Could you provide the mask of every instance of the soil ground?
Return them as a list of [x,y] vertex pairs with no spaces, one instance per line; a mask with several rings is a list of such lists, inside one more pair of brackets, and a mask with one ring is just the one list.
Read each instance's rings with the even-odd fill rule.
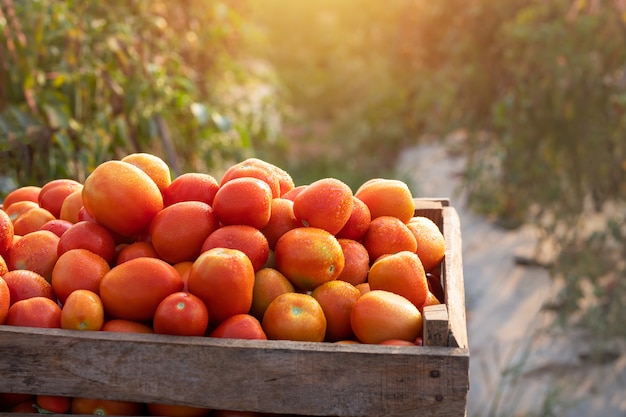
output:
[[470,390],[468,396],[468,417],[499,416],[556,416],[577,417],[596,416],[611,417],[626,416],[626,350],[623,345],[616,348],[617,356],[606,362],[598,363],[588,360],[590,345],[583,335],[574,331],[560,332],[548,329],[552,319],[549,312],[542,308],[552,297],[556,288],[546,269],[534,266],[522,266],[514,261],[516,256],[531,257],[537,240],[532,228],[526,227],[515,230],[505,230],[474,214],[466,207],[459,179],[464,167],[464,160],[449,154],[441,143],[420,144],[404,152],[399,162],[398,176],[408,180],[416,197],[447,197],[459,213],[462,228],[464,273],[470,354]]

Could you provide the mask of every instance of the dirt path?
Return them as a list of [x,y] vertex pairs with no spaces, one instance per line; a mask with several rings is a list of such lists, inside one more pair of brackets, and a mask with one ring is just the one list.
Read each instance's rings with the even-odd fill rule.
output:
[[425,144],[405,151],[400,161],[398,175],[411,183],[415,197],[448,197],[459,213],[462,228],[464,273],[470,350],[470,391],[468,397],[468,417],[497,416],[564,416],[571,417],[596,416],[611,417],[626,416],[626,354],[607,365],[592,365],[582,360],[589,345],[570,333],[567,337],[559,337],[542,331],[550,319],[549,313],[542,312],[542,307],[554,292],[554,286],[545,269],[538,267],[525,267],[515,264],[514,255],[530,256],[537,237],[530,228],[508,231],[496,227],[486,220],[473,214],[465,207],[462,193],[458,193],[458,175],[463,169],[463,160],[450,156],[441,144]]

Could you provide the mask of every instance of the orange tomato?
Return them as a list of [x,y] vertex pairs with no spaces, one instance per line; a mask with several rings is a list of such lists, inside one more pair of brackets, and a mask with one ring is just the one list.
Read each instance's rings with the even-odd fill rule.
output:
[[80,221],[71,226],[59,239],[57,251],[59,256],[72,249],[86,249],[100,256],[109,263],[112,263],[116,255],[116,244],[115,239],[109,230],[99,224],[87,221]]
[[20,215],[31,209],[36,208],[40,208],[37,202],[27,200],[25,201],[18,201],[14,203],[10,206],[4,206],[4,209],[13,223]]
[[327,322],[325,340],[330,341],[336,341],[354,337],[350,321],[350,317],[352,309],[361,295],[360,291],[351,284],[347,282],[338,280],[333,280],[320,285],[311,292],[311,296],[316,299],[322,308]]
[[0,209],[0,256],[6,256],[7,253],[13,242],[14,230],[13,223],[9,216],[5,211]]
[[334,235],[340,231],[346,224],[352,212],[353,204],[353,196],[352,191],[349,186],[340,180],[335,178],[322,178],[310,184],[302,191],[298,195],[293,202],[293,210],[296,218],[302,225],[324,229]]
[[267,239],[270,249],[274,249],[277,240],[286,232],[302,225],[300,223],[296,218],[293,211],[293,201],[283,198],[273,198],[271,204],[271,215],[268,223],[261,231]]
[[371,220],[371,216],[370,211],[367,205],[357,197],[353,196],[353,207],[349,218],[344,226],[336,235],[337,238],[345,238],[358,241],[362,239],[369,227]]
[[0,277],[2,276],[9,271],[7,266],[6,263],[6,262],[2,256],[1,254],[0,257]]
[[60,210],[60,213],[58,217],[60,219],[68,221],[72,223],[77,223],[79,220],[78,216],[79,212],[83,206],[82,193],[82,187],[67,196],[64,200]]
[[73,330],[87,330],[96,331],[100,330],[104,322],[104,311],[102,302],[98,294],[88,290],[83,289],[79,289],[74,291],[67,297],[66,301],[63,305],[61,313],[61,328]]
[[137,167],[143,171],[152,179],[162,193],[171,184],[171,175],[169,167],[165,161],[155,155],[147,153],[132,153],[122,158],[121,161],[124,162],[129,163]]
[[153,245],[150,241],[137,241],[121,246],[118,245],[117,255],[115,263],[120,264],[129,260],[140,257],[147,257],[158,258],[159,256],[156,251]]
[[12,413],[19,413],[36,414],[40,413],[36,406],[34,395],[33,398],[21,402],[11,407],[9,411]]
[[10,306],[10,291],[8,286],[5,280],[0,275],[0,325],[3,325],[5,323],[7,314]]
[[40,230],[48,230],[60,237],[74,224],[66,220],[58,219],[52,219],[41,226]]
[[19,326],[46,328],[61,328],[61,309],[56,302],[46,297],[37,296],[18,301],[11,305],[8,311],[5,323],[9,325]]
[[198,297],[192,294],[185,292],[177,292],[167,296],[158,306],[154,315],[153,324],[154,333],[187,336],[203,336],[207,329],[209,321],[209,313],[203,301]]
[[286,232],[278,241],[274,250],[276,269],[286,276],[295,287],[302,290],[310,290],[323,283],[337,278],[341,273],[344,267],[345,261],[340,244],[332,234],[326,230],[313,227],[300,227]]
[[241,224],[250,226],[260,229],[264,228],[269,222],[271,211],[272,191],[267,183],[257,178],[249,177],[241,177],[232,179],[221,185],[214,198],[213,205],[216,215],[220,222],[225,225]]
[[18,239],[12,246],[8,253],[6,260],[7,266],[9,270],[20,269],[27,269],[38,273],[48,280],[51,279],[52,270],[58,258],[57,251],[58,242],[60,238],[52,232],[45,230],[40,230],[28,234]]
[[390,339],[379,343],[380,345],[397,346],[406,346],[413,347],[417,346],[415,342],[416,341],[411,341],[396,339]]
[[355,285],[355,289],[356,288],[360,291],[361,295],[362,295],[370,291],[371,290],[370,286],[368,282],[366,282],[359,284]]
[[105,312],[113,318],[117,318],[138,321],[146,321],[152,319],[157,308],[161,301],[171,294],[182,290],[184,284],[177,270],[172,266],[161,259],[143,257],[145,258],[136,258],[115,266],[103,276],[100,285],[99,293],[104,306]]
[[353,285],[357,285],[366,281],[370,267],[370,259],[367,250],[360,242],[350,239],[341,238],[337,240],[342,248],[342,252],[344,256],[344,267],[341,273],[337,278],[339,280],[345,281]]
[[257,271],[263,267],[268,259],[270,248],[267,240],[264,234],[256,228],[246,225],[230,225],[223,226],[213,232],[207,237],[202,245],[201,251],[204,252],[210,249],[219,247],[224,248],[238,249],[247,255],[251,262],[255,271]]
[[442,304],[440,300],[430,291],[428,291],[426,298],[424,302],[419,308],[420,311],[423,315],[423,311],[424,307],[429,306]]
[[290,281],[281,273],[277,270],[266,266],[255,273],[255,277],[252,302],[250,313],[256,318],[261,319],[267,307],[274,298],[281,294],[288,292],[296,292]]
[[43,185],[38,195],[38,203],[40,207],[45,209],[51,213],[54,218],[59,218],[62,205],[66,198],[75,191],[82,190],[83,184],[71,179],[54,179]]
[[24,201],[28,201],[36,203],[38,206],[38,200],[41,187],[37,186],[22,186],[10,192],[5,198],[3,202],[3,209],[6,210],[13,204],[17,202]]
[[318,301],[310,295],[303,293],[284,293],[275,298],[269,305],[266,310],[262,320],[262,327],[269,339],[278,340],[308,341],[319,342],[324,341],[326,332],[327,322],[322,309]]
[[395,293],[383,290],[371,290],[360,297],[352,308],[351,319],[352,330],[361,343],[378,344],[388,340],[395,339],[411,341],[415,341],[422,330],[423,320],[418,308],[407,299]]
[[413,303],[417,308],[421,308],[425,301],[429,292],[427,279],[423,267],[419,258],[414,252],[406,251],[402,251],[397,253],[381,257],[372,264],[368,277],[369,286],[373,290],[387,290],[403,296]]
[[249,314],[242,313],[230,317],[221,322],[210,334],[211,337],[225,338],[244,339],[267,340],[267,337],[258,319]]
[[22,236],[40,229],[47,222],[55,219],[55,216],[45,209],[40,207],[36,207],[26,211],[16,218],[13,223],[14,233]]
[[71,403],[71,398],[66,396],[41,395],[37,395],[35,401],[38,407],[48,413],[57,414],[64,414],[70,411]]
[[123,236],[132,236],[145,232],[156,214],[163,208],[163,200],[159,188],[149,175],[135,166],[126,162],[111,160],[100,164],[95,169],[85,180],[82,194],[84,207],[91,217],[105,227]]
[[219,184],[213,176],[203,173],[184,173],[174,179],[170,184],[163,192],[163,200],[166,207],[178,202],[187,201],[199,201],[207,204],[212,205],[215,194],[219,188]]
[[94,217],[90,215],[87,211],[84,206],[79,210],[78,215],[78,221],[89,221],[94,223],[98,223],[97,222]]
[[296,187],[293,179],[291,175],[285,170],[275,165],[271,164],[270,163],[270,167],[275,171],[278,178],[280,190],[280,196],[284,195]]
[[269,165],[256,158],[250,158],[233,165],[226,170],[220,182],[220,187],[227,183],[227,182],[237,178],[256,178],[266,183],[270,188],[272,198],[280,197],[281,192],[280,185],[276,171],[270,168]]
[[173,265],[175,268],[179,273],[180,274],[184,284],[183,291],[188,292],[188,279],[192,264],[194,263],[191,261],[183,261],[185,262],[180,262]]
[[406,224],[415,237],[417,242],[417,247],[416,252],[420,259],[426,271],[430,271],[440,266],[445,254],[445,240],[443,234],[439,229],[435,222],[429,218],[421,216],[415,216]]
[[218,229],[219,223],[212,207],[206,203],[195,201],[185,201],[168,206],[156,214],[150,225],[149,234],[153,246],[160,258],[170,263],[175,263],[195,260],[200,253],[204,242],[212,233]]
[[282,194],[280,198],[291,200],[289,201],[294,201],[298,194],[299,194],[309,185],[299,185]]
[[99,295],[100,283],[103,277],[110,269],[108,262],[100,256],[86,249],[70,249],[61,255],[58,259],[53,269],[51,281],[52,288],[59,301],[64,304],[68,296],[74,291],[80,289],[89,290]]
[[355,196],[365,203],[369,207],[371,218],[374,219],[380,216],[392,216],[397,218],[404,223],[407,223],[413,216],[415,212],[415,203],[413,199],[412,194],[406,183],[399,180],[379,178],[375,178],[367,181],[360,186],[355,193]]
[[235,314],[248,313],[251,307],[255,274],[253,266],[249,258],[241,250],[226,248],[214,248],[202,253],[194,262],[189,273],[188,282],[188,291],[203,300],[208,309],[210,323],[216,325]]
[[140,333],[149,334],[154,333],[153,328],[148,325],[144,323],[130,320],[120,319],[112,319],[105,322],[102,327],[101,331],[117,332],[121,332]]
[[278,181],[279,187],[279,193],[278,198],[295,187],[293,179],[289,173],[283,169],[269,162],[256,158],[249,158],[245,161],[249,164],[256,165],[266,168],[271,171]]
[[3,276],[7,271],[8,273],[8,268],[6,264],[6,262],[3,256],[1,254],[0,256],[0,276]]
[[415,252],[417,248],[417,243],[415,237],[406,224],[394,216],[379,216],[371,221],[370,226],[363,238],[362,243],[368,251],[371,261],[374,261],[383,255],[395,253],[401,251],[408,251]]
[[11,270],[3,275],[3,278],[9,288],[11,305],[12,304],[25,299],[39,296],[48,298],[52,300],[56,301],[56,296],[50,283],[42,276],[34,271],[26,270]]

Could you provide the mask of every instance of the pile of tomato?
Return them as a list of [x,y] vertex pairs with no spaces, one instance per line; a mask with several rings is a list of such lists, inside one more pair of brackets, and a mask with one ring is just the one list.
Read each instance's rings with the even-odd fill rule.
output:
[[172,179],[168,164],[153,154],[137,153],[99,164],[82,183],[71,179],[56,179],[40,186],[23,186],[7,194],[0,211],[0,324],[91,331],[141,332],[190,336],[420,346],[425,306],[441,303],[444,297],[439,277],[445,249],[443,234],[431,219],[415,215],[415,201],[407,184],[397,179],[373,178],[354,191],[338,178],[322,178],[307,185],[296,185],[288,172],[261,159],[250,158],[230,166],[219,180],[207,173],[186,173]]

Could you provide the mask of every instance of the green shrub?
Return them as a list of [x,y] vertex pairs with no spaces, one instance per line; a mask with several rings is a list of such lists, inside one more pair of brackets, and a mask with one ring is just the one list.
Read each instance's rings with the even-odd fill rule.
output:
[[0,4],[0,160],[4,173],[19,184],[40,184],[52,178],[67,177],[82,180],[100,162],[132,152],[152,152],[164,158],[176,174],[184,171],[222,169],[225,163],[260,144],[276,140],[280,114],[270,72],[250,62],[246,53],[249,44],[255,40],[244,29],[245,21],[236,2],[188,0],[184,6],[164,1],[147,2],[140,0],[106,2],[38,0],[10,1]]
[[[422,11],[415,39],[428,40],[431,46],[412,58],[417,62],[416,81],[430,76],[434,81],[431,91],[443,96],[424,101],[439,110],[429,126],[432,131],[444,133],[446,129],[463,127],[471,134],[464,147],[469,163],[465,185],[472,207],[501,219],[503,224],[515,226],[527,221],[538,225],[546,238],[555,243],[561,255],[555,260],[552,273],[564,286],[559,302],[560,319],[571,324],[583,324],[591,331],[606,335],[626,335],[622,323],[626,318],[625,255],[626,143],[624,136],[626,121],[626,54],[624,10],[614,3],[557,1],[519,1],[503,2],[446,0],[438,2],[417,2]],[[422,105],[416,101],[415,115]]]

